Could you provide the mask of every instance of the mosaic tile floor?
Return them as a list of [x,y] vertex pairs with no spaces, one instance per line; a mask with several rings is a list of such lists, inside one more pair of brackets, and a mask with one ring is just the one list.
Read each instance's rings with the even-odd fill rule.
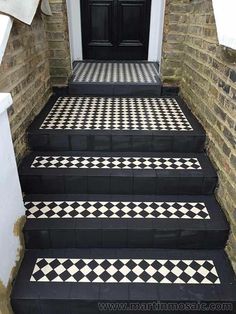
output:
[[159,81],[157,79],[158,75],[157,64],[149,62],[88,62],[79,62],[74,69],[73,82],[102,83],[155,83]]
[[142,259],[82,259],[54,258],[38,258],[30,280],[40,282],[79,282],[110,283],[152,283],[175,284],[221,284],[213,260],[194,260]]
[[26,202],[25,205],[27,210],[26,214],[28,219],[66,218],[127,218],[131,219],[144,218],[175,219],[210,219],[208,211],[204,203],[182,202],[144,202],[104,201],[41,201],[39,202]]
[[193,129],[187,118],[180,107],[177,101],[173,98],[108,98],[86,97],[64,97],[58,99],[42,124],[40,129],[57,130],[121,130],[172,131],[192,131]]
[[31,165],[31,168],[50,168],[85,169],[142,169],[149,170],[147,169],[158,170],[162,169],[169,170],[202,170],[201,166],[197,158],[166,158],[144,157],[108,157],[72,156],[36,156],[34,160]]

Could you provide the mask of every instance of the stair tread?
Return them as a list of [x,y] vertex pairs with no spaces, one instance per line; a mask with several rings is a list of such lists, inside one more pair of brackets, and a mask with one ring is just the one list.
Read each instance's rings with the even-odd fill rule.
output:
[[53,97],[29,128],[29,133],[58,134],[91,134],[103,135],[110,134],[119,135],[145,135],[150,136],[154,135],[193,136],[205,136],[205,132],[197,120],[180,97],[88,97],[77,97],[67,96],[65,97]]
[[[52,228],[57,227],[68,229],[68,227],[75,228],[75,221],[80,221],[80,228],[84,227],[91,228],[132,228],[136,227],[141,229],[156,228],[164,229],[169,228],[179,228],[192,229],[190,228],[209,229],[214,228],[220,230],[228,230],[228,224],[222,211],[214,196],[196,195],[197,196],[180,195],[171,195],[165,196],[145,195],[141,196],[133,195],[70,195],[54,194],[52,195],[29,195],[24,198],[25,204],[27,221],[24,229]],[[96,220],[97,224],[93,224]]]
[[73,300],[86,301],[122,300],[127,301],[139,300],[172,301],[222,301],[236,302],[236,284],[234,272],[223,250],[170,250],[144,249],[68,249],[66,250],[30,250],[26,252],[12,292],[12,300],[39,300],[43,302],[51,300],[63,300],[69,302]]
[[[69,83],[70,94],[85,95],[157,95],[161,95],[161,81],[158,72],[158,64],[155,62],[148,62],[144,61],[140,62],[132,61],[119,62],[89,61],[79,61],[75,67],[73,75]],[[102,77],[99,73],[103,73]]]
[[150,173],[151,176],[156,176],[156,173],[172,173],[177,175],[185,173],[190,174],[188,173],[213,177],[216,177],[216,173],[206,154],[202,153],[150,153],[142,152],[138,153],[130,152],[123,153],[115,152],[50,152],[35,152],[31,153],[25,158],[20,167],[21,173],[36,172],[47,173],[52,172],[57,173],[64,172],[69,170],[75,173],[79,171],[87,171],[87,175],[93,175],[97,171],[102,171],[111,174],[121,170],[123,174],[126,172],[130,174],[132,172],[141,173]]
[[[151,84],[160,82],[158,71],[158,62],[136,61],[96,61],[78,61],[73,71],[73,76],[71,81],[75,83],[108,83],[115,84],[113,83],[124,84],[136,84],[140,83]],[[102,75],[98,74],[102,72]]]

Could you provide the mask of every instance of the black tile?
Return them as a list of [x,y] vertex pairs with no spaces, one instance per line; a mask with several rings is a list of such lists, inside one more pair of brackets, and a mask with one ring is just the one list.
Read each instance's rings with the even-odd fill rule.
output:
[[81,248],[100,247],[102,247],[102,234],[101,223],[99,220],[92,229],[92,227],[88,228],[87,229],[83,222],[78,222],[76,229],[76,247]]
[[70,302],[70,308],[68,314],[76,314],[80,313],[85,314],[98,314],[102,312],[99,309],[99,304],[98,302],[93,300],[89,301],[74,300]]
[[92,194],[106,194],[110,192],[110,177],[108,176],[101,176],[97,175],[99,176],[89,176],[88,179],[88,193]]
[[87,177],[85,176],[66,176],[65,179],[65,192],[68,193],[79,193],[83,194],[87,193]]
[[110,193],[113,194],[132,194],[133,190],[133,177],[131,176],[111,176],[110,181]]
[[68,306],[69,308],[68,301],[66,300],[62,300],[58,299],[60,300],[40,300],[40,304],[41,312],[43,314],[53,314],[51,313],[63,314],[68,313]]
[[179,235],[180,233],[178,229],[176,230],[166,230],[164,229],[160,230],[154,229],[153,232],[153,246],[156,248],[176,248],[177,246]]
[[102,239],[103,247],[106,248],[112,248],[127,247],[127,229],[104,229],[102,231]]
[[25,245],[27,249],[46,249],[51,247],[50,235],[48,230],[27,230],[29,231],[24,231]]
[[52,150],[70,150],[69,136],[68,135],[58,134],[59,135],[54,134],[49,136],[50,148]]
[[132,147],[131,136],[123,136],[113,135],[112,138],[112,151],[131,151],[132,149]]
[[44,175],[42,176],[41,185],[42,183],[41,189],[42,193],[52,194],[55,193],[64,193],[65,190],[64,185],[64,178],[61,176]]
[[75,229],[69,230],[51,230],[50,233],[51,244],[52,248],[56,249],[65,248],[75,248],[76,246],[76,231]]
[[12,299],[11,301],[11,305],[14,312],[14,313],[21,314],[31,314],[33,313],[38,314],[42,314],[39,302],[39,300],[29,299]]
[[157,301],[158,299],[159,294],[158,293],[158,288],[157,284],[150,284],[150,283],[145,285],[143,284],[130,284],[129,287],[129,297],[130,301]]
[[172,142],[173,140],[173,136],[158,136],[158,134],[154,134],[152,138],[152,151],[157,152],[164,152],[169,151],[167,152],[173,151],[173,146]]
[[148,248],[153,247],[153,230],[147,229],[128,229],[128,247],[131,248]]
[[88,150],[89,139],[88,136],[82,135],[71,135],[70,138],[71,143],[71,147],[72,151],[84,151]]
[[40,193],[42,192],[41,177],[39,176],[35,176],[31,175],[31,176],[24,175],[20,175],[20,180],[22,191],[26,193],[32,193],[30,194],[37,193],[35,194]]
[[124,284],[121,283],[117,284],[102,284],[100,288],[100,298],[101,302],[104,301],[127,301],[129,298],[129,284]]
[[136,194],[142,195],[145,194],[155,194],[156,190],[156,178],[154,177],[147,177],[139,175],[140,176],[135,175],[134,176],[133,181],[134,179],[133,188],[133,193]]
[[29,133],[28,137],[29,145],[30,147],[36,149],[34,150],[39,150],[50,149],[49,142],[49,136],[46,134],[35,134]]
[[204,243],[205,240],[206,242],[205,234],[204,230],[181,230],[178,243],[178,248],[187,249],[189,248],[194,249],[198,249],[200,248],[202,243]]
[[105,136],[101,136],[97,135],[98,136],[93,136],[91,141],[93,148],[94,151],[110,151],[111,149],[111,136],[109,135]]
[[134,152],[138,152],[142,151],[143,152],[147,152],[151,151],[152,147],[152,135],[150,131],[150,136],[132,136],[132,149]]

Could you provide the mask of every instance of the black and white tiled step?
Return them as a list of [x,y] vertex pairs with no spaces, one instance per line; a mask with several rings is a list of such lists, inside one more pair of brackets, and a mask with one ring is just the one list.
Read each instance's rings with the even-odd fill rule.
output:
[[25,158],[20,167],[20,175],[23,192],[37,194],[71,193],[86,194],[177,194],[212,194],[215,188],[217,181],[217,175],[209,160],[205,154],[175,153],[137,153],[75,152],[34,152]]
[[69,92],[73,95],[91,95],[120,96],[118,95],[126,96],[130,95],[141,96],[145,95],[158,96],[161,94],[161,83],[158,72],[158,64],[154,62],[139,62],[135,61],[127,62],[128,61],[121,62],[85,61],[78,62],[74,69],[72,78],[69,83]]
[[[211,306],[218,304],[217,313],[235,313],[236,293],[236,284],[235,275],[223,250],[168,250],[142,249],[69,249],[67,250],[28,250],[26,253],[13,288],[11,299],[14,312],[18,314],[50,314],[54,313],[61,314],[67,313],[72,314],[83,313],[98,314],[102,307],[111,303],[115,304],[125,302],[128,307],[132,302],[152,303],[159,304],[182,303],[178,310],[174,311],[183,313],[183,305],[192,304],[198,305],[196,313],[206,312],[206,307],[210,302]],[[218,307],[223,303],[227,304],[228,308],[223,307],[221,312]],[[150,313],[157,313],[157,307],[153,307]],[[205,304],[205,308],[200,306]]]
[[205,248],[210,249],[223,248],[227,240],[229,228],[223,213],[213,196],[144,196],[98,195],[30,195],[25,198],[26,215],[27,219],[24,230],[26,249],[58,248],[121,247],[174,248]]
[[30,127],[28,133],[30,145],[35,150],[52,150],[91,151],[151,151],[162,152],[166,151],[171,152],[200,152],[203,150],[205,141],[205,133],[201,126],[186,105],[179,97],[171,98],[119,98],[85,97],[52,97],[48,104]]

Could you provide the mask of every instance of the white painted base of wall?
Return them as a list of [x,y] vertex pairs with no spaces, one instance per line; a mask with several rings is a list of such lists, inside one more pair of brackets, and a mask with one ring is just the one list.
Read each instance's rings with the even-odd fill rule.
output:
[[[163,36],[164,18],[165,4],[165,0],[152,0],[151,11],[150,29],[149,44],[148,61],[154,61],[161,62],[162,46]],[[67,0],[68,21],[69,27],[69,34],[70,44],[71,58],[72,62],[75,61],[83,60],[82,45],[81,15],[80,0]]]
[[14,226],[18,219],[23,216],[25,212],[17,169],[10,128],[8,119],[7,108],[12,104],[12,100],[10,94],[0,94],[0,172],[0,250],[1,254],[0,267],[0,281],[5,285],[7,285],[10,278],[11,272],[18,258],[18,250],[20,246],[20,241],[18,237],[13,234]]

